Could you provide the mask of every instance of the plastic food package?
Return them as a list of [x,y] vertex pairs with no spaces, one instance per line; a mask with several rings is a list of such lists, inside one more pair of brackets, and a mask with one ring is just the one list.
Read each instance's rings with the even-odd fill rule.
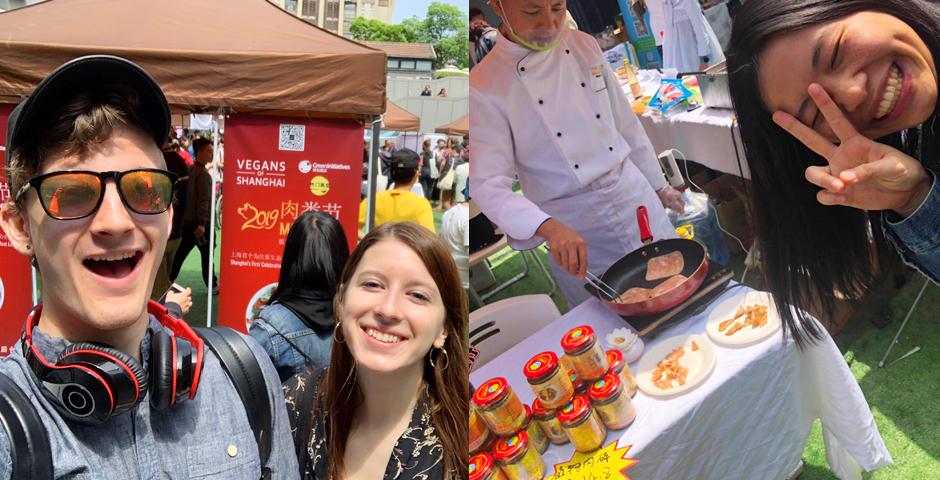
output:
[[682,81],[677,79],[663,79],[659,88],[648,106],[653,112],[667,118],[684,112],[688,110],[688,101],[692,96],[692,92],[682,84]]

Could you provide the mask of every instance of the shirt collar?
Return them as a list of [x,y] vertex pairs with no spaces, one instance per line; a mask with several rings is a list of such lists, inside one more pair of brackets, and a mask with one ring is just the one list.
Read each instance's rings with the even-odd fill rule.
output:
[[551,50],[544,52],[540,52],[534,51],[524,46],[514,42],[505,36],[497,28],[498,34],[498,38],[494,49],[511,58],[518,60],[525,58],[531,55],[536,58],[550,56],[557,48],[564,48],[567,44],[567,37],[569,33],[567,27],[563,27],[560,34],[562,37],[557,46]]

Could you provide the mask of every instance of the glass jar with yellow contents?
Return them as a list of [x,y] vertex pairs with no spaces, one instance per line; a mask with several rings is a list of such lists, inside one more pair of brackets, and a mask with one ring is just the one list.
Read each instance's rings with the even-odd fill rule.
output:
[[488,453],[481,453],[471,457],[469,461],[469,480],[506,480],[506,477],[500,468],[495,464],[492,456]]
[[530,444],[526,431],[521,431],[509,437],[502,438],[496,442],[494,449],[494,458],[508,479],[513,480],[541,480],[545,473],[545,465],[540,455]]
[[574,388],[566,370],[562,369],[557,356],[554,352],[548,351],[535,355],[525,364],[523,372],[535,395],[548,408],[558,408],[568,403],[574,393]]
[[561,346],[569,357],[579,378],[589,382],[599,379],[607,373],[608,365],[606,356],[591,326],[579,326],[567,332],[561,341]]
[[474,394],[473,401],[482,417],[491,431],[497,435],[510,435],[522,429],[525,418],[525,411],[522,403],[504,377],[497,377],[487,381],[478,388]]
[[557,417],[569,438],[578,452],[586,453],[597,449],[601,447],[606,437],[606,427],[594,411],[586,395],[576,395],[569,404],[558,411]]
[[525,411],[525,421],[522,430],[526,431],[528,437],[531,445],[535,447],[539,454],[543,453],[547,450],[549,443],[548,438],[539,426],[532,413],[532,411],[528,405],[524,405]]
[[485,422],[481,417],[474,406],[470,405],[470,411],[468,437],[469,443],[469,451],[471,455],[481,451],[485,445],[489,442],[492,435]]
[[619,377],[613,374],[609,374],[596,382],[589,388],[589,397],[592,404],[607,428],[617,430],[625,428],[631,424],[636,416],[636,411],[632,401],[625,391]]
[[568,443],[569,439],[555,415],[555,409],[549,409],[543,405],[538,398],[533,402],[532,409],[532,413],[534,418],[550,442],[555,445]]
[[637,383],[628,364],[624,361],[623,354],[620,350],[608,350],[606,354],[609,365],[608,373],[616,375],[620,378],[623,386],[628,396],[633,397],[637,391]]

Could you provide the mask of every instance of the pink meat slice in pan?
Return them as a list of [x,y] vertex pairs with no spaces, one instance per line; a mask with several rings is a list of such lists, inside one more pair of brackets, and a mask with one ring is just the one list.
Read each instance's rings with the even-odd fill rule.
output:
[[684,259],[681,252],[677,251],[671,253],[652,258],[647,262],[646,280],[651,281],[674,276],[680,274],[684,268]]

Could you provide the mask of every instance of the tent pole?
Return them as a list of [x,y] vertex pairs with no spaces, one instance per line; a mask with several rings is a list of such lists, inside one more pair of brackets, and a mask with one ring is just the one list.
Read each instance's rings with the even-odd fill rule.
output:
[[364,231],[367,233],[374,227],[375,205],[375,198],[377,187],[377,173],[376,168],[380,168],[378,150],[379,152],[379,139],[381,128],[382,116],[378,115],[373,117],[372,123],[371,152],[368,171],[368,196],[366,222]]
[[209,241],[209,260],[208,293],[206,327],[211,329],[211,323],[213,308],[214,267],[215,241],[216,197],[216,187],[219,175],[218,164],[220,157],[218,148],[219,144],[219,138],[218,131],[219,119],[223,113],[223,108],[219,107],[217,113],[213,118],[213,167],[211,175],[212,182],[211,191]]

